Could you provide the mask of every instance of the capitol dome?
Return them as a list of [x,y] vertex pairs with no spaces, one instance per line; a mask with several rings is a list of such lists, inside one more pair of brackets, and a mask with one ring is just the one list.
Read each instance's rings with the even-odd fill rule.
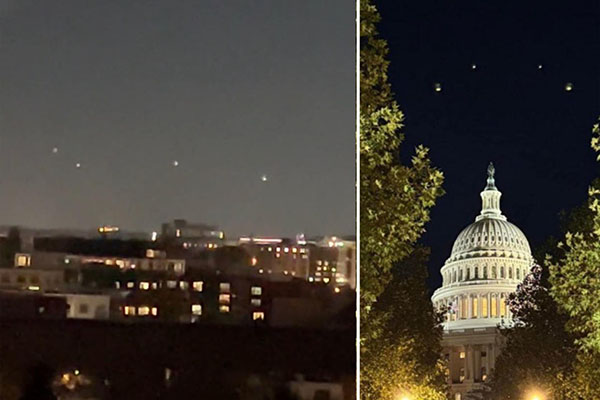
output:
[[449,329],[458,329],[496,326],[500,321],[512,319],[506,303],[509,294],[515,291],[518,284],[524,279],[530,268],[533,261],[529,244],[525,235],[518,227],[508,221],[501,211],[500,204],[501,193],[495,185],[495,168],[490,164],[488,171],[487,185],[481,193],[482,209],[475,221],[460,232],[454,243],[451,254],[441,269],[443,280],[442,287],[435,291],[432,297],[433,304],[445,314],[444,328]]

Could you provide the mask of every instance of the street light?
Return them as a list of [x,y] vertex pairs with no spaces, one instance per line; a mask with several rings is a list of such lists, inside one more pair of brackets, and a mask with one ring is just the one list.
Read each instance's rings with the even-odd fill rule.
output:
[[545,400],[545,396],[538,391],[531,391],[527,397],[526,399],[529,400]]

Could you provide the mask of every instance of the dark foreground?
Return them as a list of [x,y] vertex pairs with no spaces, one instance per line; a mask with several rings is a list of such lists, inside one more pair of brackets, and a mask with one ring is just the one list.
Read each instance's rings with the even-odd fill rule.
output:
[[78,390],[66,391],[64,398],[133,399],[245,399],[283,397],[277,394],[282,383],[294,378],[294,374],[303,374],[307,380],[324,381],[330,380],[344,383],[345,398],[353,398],[355,373],[355,332],[351,330],[327,330],[277,329],[262,327],[171,325],[167,324],[123,324],[93,321],[7,320],[0,322],[0,398],[8,400],[19,399],[33,372],[41,367],[48,369],[54,378],[76,371],[88,380],[87,386],[79,386],[79,396],[72,397]]

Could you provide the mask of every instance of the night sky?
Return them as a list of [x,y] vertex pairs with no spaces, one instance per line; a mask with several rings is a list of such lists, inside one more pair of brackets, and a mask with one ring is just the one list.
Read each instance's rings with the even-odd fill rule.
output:
[[176,218],[216,224],[230,234],[294,235],[299,232],[310,234],[352,234],[355,229],[355,5],[344,0],[278,1],[134,1],[76,0],[56,1],[0,0],[0,224],[17,224],[31,227],[92,228],[102,224],[115,224],[130,230],[156,230],[160,223]]
[[[390,46],[390,79],[399,104],[406,115],[405,124],[404,162],[417,143],[430,147],[432,162],[444,172],[446,194],[433,209],[423,242],[432,248],[430,267],[430,287],[435,288],[441,285],[439,270],[450,253],[454,239],[463,228],[472,222],[481,209],[479,193],[485,186],[487,165],[492,160],[496,167],[496,184],[502,194],[501,208],[509,220],[521,228],[533,247],[558,230],[558,212],[578,205],[586,200],[588,183],[600,172],[590,145],[591,129],[600,113],[600,2],[487,2],[469,0],[458,2],[406,1],[381,1],[377,3],[383,19],[378,29]],[[442,84],[440,93],[433,90],[436,82]],[[564,89],[569,81],[573,86],[569,92]]]

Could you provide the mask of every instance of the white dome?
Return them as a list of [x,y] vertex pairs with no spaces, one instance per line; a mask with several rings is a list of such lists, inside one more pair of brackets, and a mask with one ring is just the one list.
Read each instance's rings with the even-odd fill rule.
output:
[[471,224],[461,231],[454,243],[449,261],[481,256],[492,256],[527,259],[531,258],[531,250],[527,239],[521,230],[513,224],[503,219],[489,218],[484,218]]
[[507,302],[509,295],[515,291],[519,283],[524,279],[530,268],[532,261],[531,250],[527,239],[521,230],[507,220],[500,210],[501,193],[495,186],[493,165],[489,164],[487,185],[481,193],[482,209],[475,221],[462,230],[454,242],[451,254],[441,269],[442,279],[442,287],[436,290],[432,297],[432,301],[437,309],[443,311],[445,315],[444,329],[457,329],[493,327],[506,318],[509,322],[512,317]]

